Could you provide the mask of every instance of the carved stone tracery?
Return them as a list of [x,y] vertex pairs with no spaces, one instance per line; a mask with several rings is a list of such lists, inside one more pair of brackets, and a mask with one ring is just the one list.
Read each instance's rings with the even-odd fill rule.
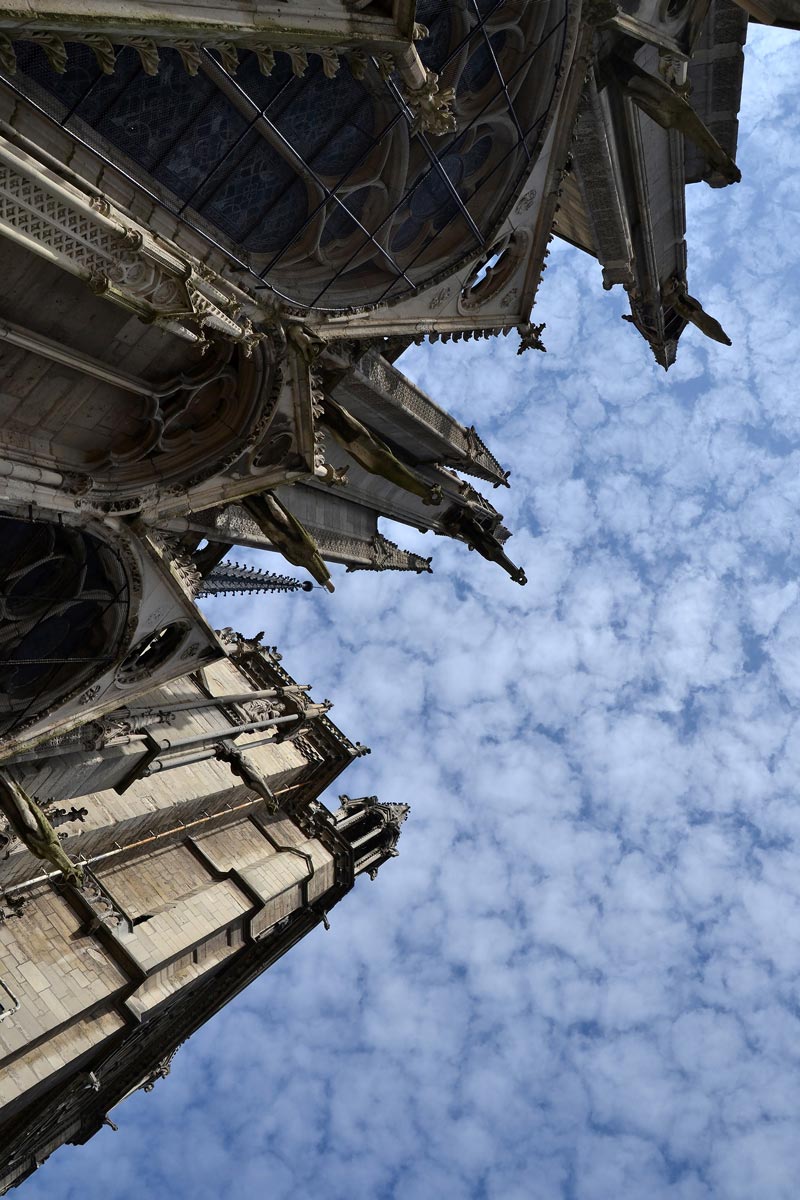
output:
[[[458,267],[498,227],[542,143],[560,84],[559,66],[567,45],[567,0],[541,5],[509,0],[479,18],[472,0],[419,0],[418,41],[402,53],[353,53],[337,72],[334,51],[316,55],[306,47],[268,48],[240,56],[235,46],[219,46],[211,55],[150,46],[165,93],[183,87],[179,77],[187,64],[216,86],[220,151],[231,150],[225,172],[206,188],[205,150],[183,110],[174,163],[165,185],[175,197],[174,212],[183,214],[188,204],[290,303],[336,309],[404,294]],[[70,56],[70,71],[81,73],[74,118],[92,125],[95,112],[103,112],[102,138],[140,167],[151,187],[149,139],[170,132],[153,128],[157,88],[126,87],[124,109],[116,110],[115,87],[96,60],[100,45],[87,43]],[[19,54],[18,82],[27,89],[30,72],[37,78],[31,89],[59,115],[74,105],[68,75],[44,77],[28,51]],[[286,116],[263,118],[263,71],[286,91]],[[242,118],[253,128],[241,146],[235,141]],[[79,96],[91,87],[91,99],[85,109]],[[122,56],[145,48],[121,49]],[[302,115],[314,111],[311,125]],[[193,92],[185,92],[191,110]]]
[[84,196],[0,138],[0,229],[35,253],[57,262],[64,269],[86,280],[95,292],[105,294],[143,318],[161,325],[189,341],[204,343],[209,333],[240,343],[248,354],[261,337],[242,316],[242,299],[201,265],[174,250],[168,251],[157,245],[149,233],[115,210],[104,199]]
[[485,253],[475,266],[469,278],[462,288],[459,298],[459,311],[465,314],[477,312],[489,301],[505,290],[517,271],[526,264],[531,242],[530,235],[522,229],[508,232]]
[[106,544],[82,530],[50,522],[25,522],[2,515],[0,525],[0,735],[12,733],[42,714],[56,698],[60,700],[68,689],[76,690],[112,664],[125,636],[130,608],[129,582],[119,556]]
[[[102,360],[75,359],[77,371],[68,407],[50,407],[36,426],[19,414],[15,399],[0,393],[0,419],[13,440],[13,458],[45,465],[60,473],[65,489],[78,472],[84,482],[82,493],[96,503],[108,502],[123,511],[134,511],[168,494],[174,485],[178,497],[213,476],[221,476],[248,455],[248,462],[283,453],[270,434],[282,374],[271,341],[263,339],[249,358],[228,342],[219,342],[201,359],[192,349],[181,350],[187,367],[161,383],[120,375],[121,385]],[[41,352],[34,342],[33,353],[57,358],[59,343],[47,344]],[[70,313],[61,319],[70,329]]]

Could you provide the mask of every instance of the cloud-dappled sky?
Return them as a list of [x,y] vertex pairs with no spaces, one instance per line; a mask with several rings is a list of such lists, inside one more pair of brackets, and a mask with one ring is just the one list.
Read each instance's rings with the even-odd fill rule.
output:
[[[730,350],[687,330],[674,368],[665,376],[622,315],[623,294],[602,292],[598,264],[567,246],[554,246],[536,310],[549,354],[516,356],[512,340],[419,348],[399,364],[437,400],[476,427],[512,475],[512,491],[493,494],[515,535],[509,549],[531,580],[524,590],[463,546],[401,528],[390,532],[400,543],[435,555],[433,577],[336,572],[337,591],[209,603],[214,623],[267,631],[292,675],[335,701],[334,720],[374,750],[342,777],[343,789],[412,804],[396,859],[333,910],[331,933],[316,931],[178,1052],[170,1078],[115,1110],[120,1133],[105,1130],[86,1147],[60,1150],[21,1190],[27,1200],[131,1200],[135,1197],[367,1200],[796,1200],[800,1171],[800,354],[800,36],[755,28],[748,49],[738,157],[744,182],[720,192],[696,184],[689,192],[689,287],[734,339]],[[275,569],[273,555],[249,557]]]

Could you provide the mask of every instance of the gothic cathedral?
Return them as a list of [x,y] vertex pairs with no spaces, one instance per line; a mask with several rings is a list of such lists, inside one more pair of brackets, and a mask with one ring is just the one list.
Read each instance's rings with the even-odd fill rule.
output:
[[[211,628],[196,602],[199,595],[333,586],[330,563],[356,570],[430,573],[433,563],[387,539],[381,517],[457,540],[524,586],[525,568],[508,553],[509,530],[487,494],[509,486],[508,474],[474,426],[461,424],[395,366],[411,343],[510,337],[532,363],[547,341],[533,308],[552,237],[563,238],[599,261],[604,287],[626,290],[633,327],[668,369],[688,322],[723,344],[728,336],[702,303],[703,281],[691,279],[685,236],[685,186],[735,184],[738,109],[748,21],[800,28],[800,0],[251,0],[172,5],[166,0],[33,0],[0,6],[0,1118],[0,1194],[27,1178],[58,1145],[90,1139],[121,1099],[165,1076],[178,1045],[319,923],[361,876],[394,857],[408,806],[343,795],[329,809],[319,797],[365,749],[342,733],[258,635]],[[227,557],[235,546],[275,552],[276,574],[242,567]]]

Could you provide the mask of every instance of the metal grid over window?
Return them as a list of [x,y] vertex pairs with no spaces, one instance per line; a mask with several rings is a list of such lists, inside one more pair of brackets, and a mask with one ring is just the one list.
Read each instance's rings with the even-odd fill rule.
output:
[[425,66],[439,74],[440,86],[455,88],[458,132],[437,137],[417,131],[398,75],[384,77],[376,60],[369,62],[363,78],[356,78],[346,62],[331,80],[316,59],[302,77],[294,76],[289,56],[279,54],[273,73],[264,78],[253,53],[244,55],[235,77],[226,71],[213,51],[206,51],[200,75],[188,77],[176,52],[164,51],[158,77],[144,75],[133,49],[119,49],[114,75],[102,75],[88,47],[72,45],[67,73],[55,76],[35,43],[18,43],[19,84],[65,126],[137,176],[181,219],[210,232],[258,278],[294,304],[333,309],[398,297],[429,281],[486,245],[537,151],[558,84],[567,35],[567,0],[419,0],[417,16],[431,31],[417,46]]

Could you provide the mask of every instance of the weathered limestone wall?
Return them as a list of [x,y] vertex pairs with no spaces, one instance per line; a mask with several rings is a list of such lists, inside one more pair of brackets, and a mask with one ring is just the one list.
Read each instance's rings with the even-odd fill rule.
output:
[[39,1091],[71,1076],[80,1064],[109,1045],[114,1035],[154,1013],[252,941],[329,891],[334,885],[334,855],[315,839],[308,839],[285,814],[270,815],[261,800],[259,815],[220,816],[214,829],[161,848],[143,850],[138,857],[99,863],[94,872],[113,908],[113,921],[107,908],[91,916],[79,889],[42,884],[27,892],[21,916],[0,921],[0,1001],[4,1006],[0,1027],[0,1099],[4,1120]]
[[[85,817],[58,827],[68,835],[63,847],[70,856],[86,859],[146,842],[156,845],[183,835],[182,830],[223,812],[258,800],[258,795],[235,777],[227,763],[211,757],[134,780],[120,795],[114,789],[148,754],[143,735],[119,733],[120,743],[113,742],[93,752],[71,742],[25,757],[12,768],[16,778],[38,803],[86,808]],[[247,705],[216,706],[188,675],[165,685],[137,701],[136,708],[154,714],[149,723],[154,735],[175,741],[231,728],[232,720],[243,722],[253,719]],[[239,736],[236,745],[247,754],[263,781],[279,796],[295,786],[308,767],[308,759],[293,741],[273,741],[247,749],[255,742],[264,741],[269,729]],[[18,844],[6,861],[0,860],[0,889],[13,887],[42,875],[41,863]],[[226,659],[205,671],[209,690],[218,695],[239,694],[253,689],[251,683]],[[198,700],[204,707],[174,710],[175,703]],[[202,752],[221,740],[212,738],[194,749]],[[169,724],[158,724],[160,712],[171,717]],[[115,737],[113,722],[106,732]],[[170,762],[167,751],[162,761]],[[83,732],[91,737],[91,727]]]
[[[95,937],[81,935],[83,923],[66,899],[46,884],[31,894],[22,916],[0,924],[0,1002],[5,1005],[5,1017],[0,1023],[0,1105],[5,1106],[123,1027],[125,1019],[112,1002],[122,997],[130,979]],[[13,1013],[7,987],[20,1004]]]

